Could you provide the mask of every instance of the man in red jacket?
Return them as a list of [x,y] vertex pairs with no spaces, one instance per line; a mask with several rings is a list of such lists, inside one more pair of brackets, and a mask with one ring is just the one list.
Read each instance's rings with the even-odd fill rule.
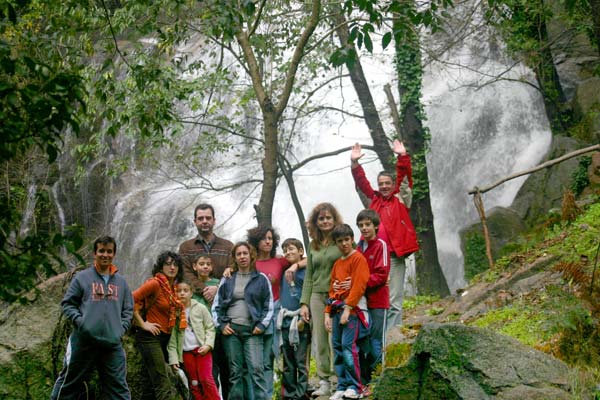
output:
[[412,171],[410,157],[401,141],[395,140],[393,144],[393,152],[398,155],[396,166],[396,173],[395,180],[392,173],[384,171],[380,172],[377,179],[378,191],[374,190],[365,175],[363,168],[358,164],[358,160],[364,156],[358,143],[352,146],[351,157],[351,170],[355,183],[361,192],[365,194],[371,201],[369,208],[375,211],[379,214],[381,222],[378,235],[388,242],[391,252],[391,263],[389,283],[390,297],[390,309],[387,316],[387,328],[402,324],[402,306],[404,287],[405,266],[405,257],[419,250],[416,233],[408,213],[408,209],[399,197],[400,186],[404,178],[408,179],[409,187],[413,188]]

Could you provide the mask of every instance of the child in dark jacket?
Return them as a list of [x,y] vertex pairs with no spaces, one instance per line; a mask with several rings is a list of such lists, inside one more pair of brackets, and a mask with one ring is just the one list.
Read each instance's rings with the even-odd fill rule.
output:
[[[310,330],[299,315],[301,293],[304,280],[305,269],[300,269],[295,272],[293,280],[283,279],[281,283],[280,302],[281,309],[278,314],[276,322],[277,333],[280,337],[279,341],[282,350],[283,360],[282,383],[282,396],[284,400],[298,400],[307,398],[306,392],[308,381],[308,361],[310,345]],[[299,240],[291,238],[284,241],[282,245],[285,257],[290,266],[301,261],[304,256],[304,249],[302,244]]]

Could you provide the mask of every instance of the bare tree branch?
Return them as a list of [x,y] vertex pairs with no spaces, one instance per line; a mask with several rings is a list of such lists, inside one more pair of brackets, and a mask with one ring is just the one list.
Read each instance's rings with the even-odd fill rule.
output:
[[242,137],[242,138],[258,142],[264,145],[264,140],[260,138],[240,133],[223,126],[211,123],[206,122],[190,121],[185,119],[181,119],[177,121],[183,124],[194,125],[205,126],[214,128],[222,130],[235,136]]
[[[301,115],[302,117],[306,117],[306,116],[324,111],[333,111],[352,117],[359,119],[364,120],[364,115],[352,113],[348,111],[336,107],[328,106],[320,106],[304,111]],[[290,107],[293,108],[295,107]]]
[[[292,172],[297,170],[312,161],[319,159],[337,155],[352,149],[349,147],[346,147],[332,151],[315,155],[307,158],[303,160],[290,168]],[[361,145],[363,149],[375,150],[375,147],[371,145]]]
[[277,117],[281,116],[288,102],[293,86],[298,68],[301,60],[305,54],[305,49],[308,41],[316,28],[319,21],[319,17],[321,10],[321,0],[313,0],[311,9],[311,13],[309,17],[308,23],[301,35],[297,43],[292,56],[286,76],[284,87],[278,99],[276,110]]
[[255,20],[253,25],[251,29],[249,30],[248,37],[252,36],[256,30],[261,20],[262,12],[263,12],[266,1],[267,0],[262,0],[260,3]]
[[118,44],[111,20],[109,11],[106,5],[104,0],[101,0],[105,16],[106,19],[110,29],[111,34],[115,47],[116,51],[131,71],[132,67],[127,60],[124,55],[121,51]]

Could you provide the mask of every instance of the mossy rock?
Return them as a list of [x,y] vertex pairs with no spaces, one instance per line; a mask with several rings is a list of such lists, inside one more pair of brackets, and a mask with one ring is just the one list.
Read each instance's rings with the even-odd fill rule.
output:
[[382,400],[390,399],[463,399],[467,400],[543,398],[562,399],[570,399],[569,386],[567,380],[568,370],[566,365],[560,361],[506,336],[497,334],[491,331],[458,324],[431,324],[423,327],[413,345],[411,358],[405,367],[385,369],[375,388],[375,398]]

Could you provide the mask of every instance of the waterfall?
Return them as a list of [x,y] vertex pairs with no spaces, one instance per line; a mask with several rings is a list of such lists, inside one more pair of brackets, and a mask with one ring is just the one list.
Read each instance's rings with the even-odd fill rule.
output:
[[[498,82],[480,89],[470,86],[482,78],[476,71],[491,73],[505,70],[512,62],[499,56],[499,49],[478,38],[464,41],[438,60],[427,60],[423,94],[432,140],[428,159],[431,193],[440,262],[452,292],[464,285],[462,261],[458,232],[463,227],[476,221],[476,211],[466,191],[476,185],[482,186],[510,173],[536,164],[550,145],[550,133],[539,94],[526,85],[512,82]],[[108,233],[118,238],[118,251],[115,261],[134,288],[149,276],[153,261],[163,250],[177,250],[180,243],[197,235],[192,218],[195,205],[201,202],[211,203],[216,209],[217,234],[233,241],[243,239],[247,230],[255,225],[253,205],[257,203],[260,192],[249,186],[230,191],[211,192],[197,187],[199,178],[180,173],[170,154],[166,152],[160,168],[162,172],[132,169],[120,178],[125,183],[111,189]],[[302,207],[306,217],[317,202],[330,201],[338,208],[345,221],[354,227],[356,238],[355,216],[363,208],[355,192],[349,168],[349,151],[337,156],[312,162],[295,172],[294,179]],[[296,137],[291,147],[296,161],[318,153],[351,146],[355,142],[371,144],[366,124],[360,119],[330,111],[314,115],[298,126]],[[363,66],[387,132],[394,132],[382,85],[395,82],[392,48],[362,58]],[[237,166],[223,167],[223,162],[249,152],[241,140],[228,151],[215,157],[210,156],[202,166],[202,176],[222,185],[240,177],[254,178],[261,173],[259,164],[246,164],[243,158]],[[301,232],[286,183],[282,179],[277,189],[272,223],[283,239],[290,237],[301,238]],[[339,78],[315,100],[321,104],[362,114],[355,92],[348,78]],[[523,180],[512,181],[484,196],[486,208],[510,204]],[[372,183],[381,167],[373,153],[367,152],[361,161]],[[187,43],[194,53],[189,59],[197,60],[207,53],[198,43]],[[518,79],[523,75],[531,80],[531,73],[519,66],[506,76]],[[193,143],[191,136],[184,136],[181,143]],[[471,68],[449,67],[457,64],[467,65]],[[324,80],[335,70],[318,77]],[[281,129],[290,129],[289,123],[284,122]]]
[[26,202],[19,229],[19,236],[23,237],[29,233],[34,218],[34,214],[37,201],[36,197],[37,193],[37,187],[35,183],[31,183],[28,187],[27,196]]
[[[427,159],[439,259],[452,292],[465,285],[463,263],[459,232],[463,228],[480,221],[472,197],[466,193],[476,186],[483,187],[513,173],[537,165],[550,148],[551,134],[540,92],[525,83],[534,81],[533,73],[521,64],[516,64],[504,55],[501,47],[484,25],[477,25],[479,18],[474,14],[474,31],[442,56],[429,61],[424,78],[424,101],[428,118],[427,124],[431,132],[431,150]],[[526,177],[522,177],[508,182],[482,196],[486,210],[498,206],[509,207]],[[449,40],[456,40],[451,33]],[[465,12],[459,8],[455,12]]]

